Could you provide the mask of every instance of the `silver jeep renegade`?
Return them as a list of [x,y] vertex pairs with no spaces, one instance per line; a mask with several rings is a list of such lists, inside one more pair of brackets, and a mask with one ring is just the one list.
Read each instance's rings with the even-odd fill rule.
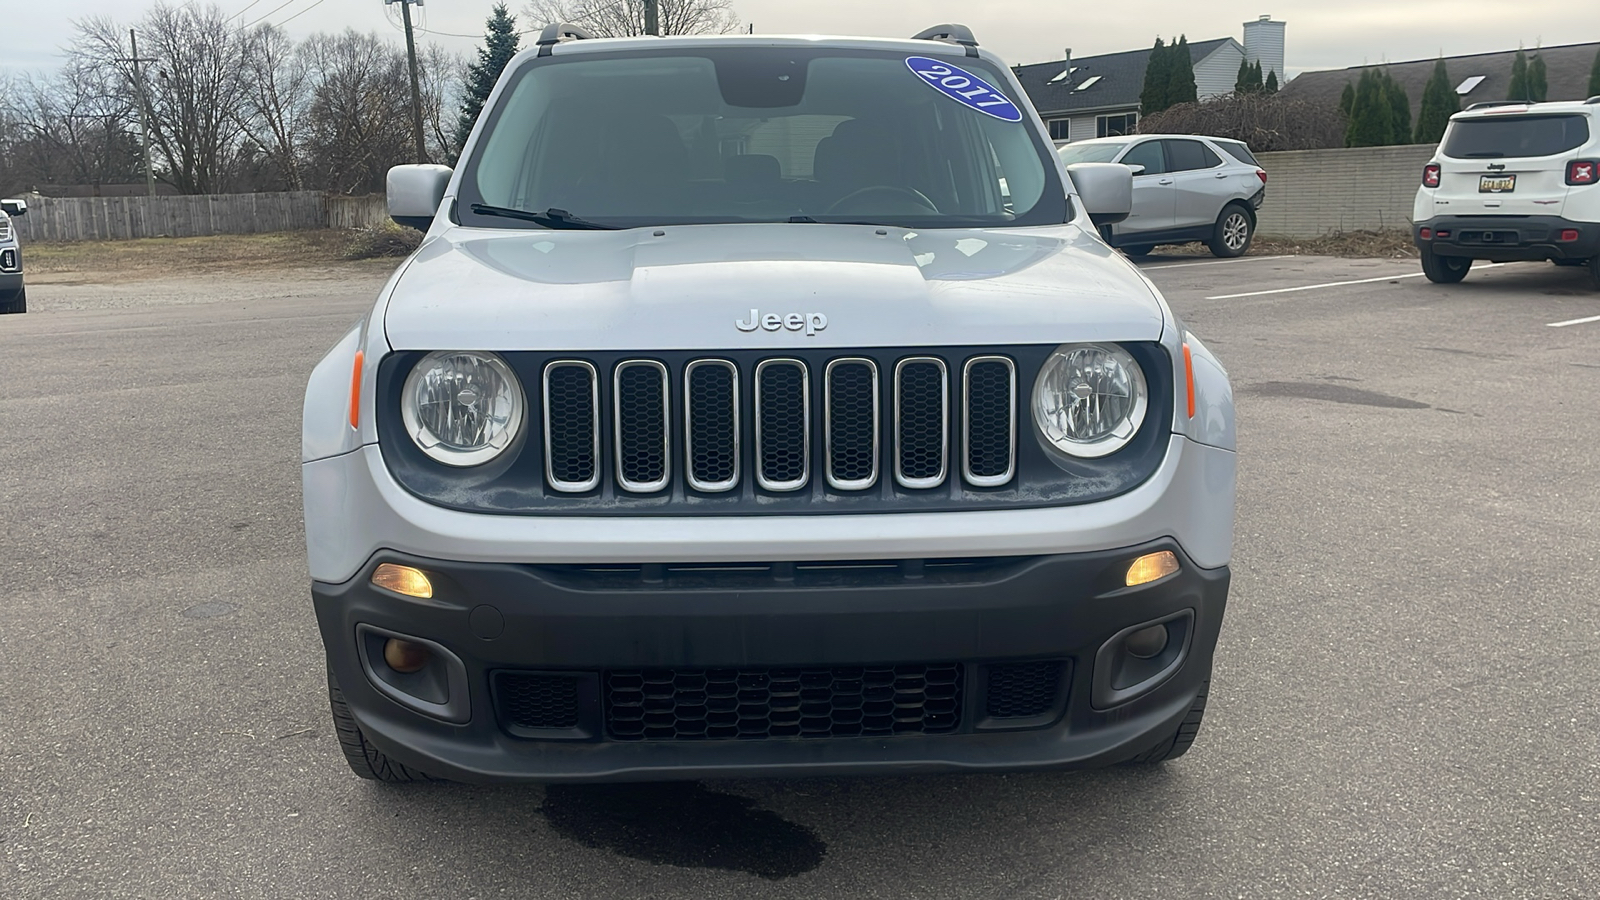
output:
[[407,165],[389,173],[390,214],[427,238],[310,378],[303,419],[304,505],[313,601],[326,649],[334,723],[355,773],[378,780],[551,781],[1076,768],[1171,759],[1188,750],[1200,724],[1228,588],[1235,484],[1234,414],[1227,374],[1142,275],[1096,235],[1130,211],[1130,170],[1101,163],[1064,168],[1011,72],[959,26],[940,26],[909,40],[740,36],[592,40],[572,26],[551,26],[507,67],[455,169]]

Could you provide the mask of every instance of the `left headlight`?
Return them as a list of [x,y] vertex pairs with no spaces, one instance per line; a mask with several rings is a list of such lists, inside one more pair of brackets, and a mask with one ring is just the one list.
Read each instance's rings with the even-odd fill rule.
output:
[[1100,458],[1124,448],[1138,432],[1148,408],[1148,390],[1143,371],[1131,355],[1117,345],[1097,344],[1064,344],[1051,353],[1041,369],[1034,389],[1032,406],[1035,423],[1047,442],[1062,452],[1080,458]]
[[438,462],[457,467],[476,466],[490,461],[505,451],[519,435],[525,417],[526,399],[516,376],[501,358],[491,353],[464,351],[439,351],[428,354],[412,369],[404,385],[401,406],[402,417],[407,433],[422,451]]

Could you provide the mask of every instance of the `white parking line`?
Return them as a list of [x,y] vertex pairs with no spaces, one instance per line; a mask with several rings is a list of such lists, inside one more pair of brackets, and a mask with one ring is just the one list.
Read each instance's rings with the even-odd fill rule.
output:
[[[1205,300],[1225,300],[1314,290],[1345,286],[1394,281],[1425,276],[1423,272],[1416,272],[1407,274],[1395,275],[1278,289],[1206,297]],[[1474,272],[1506,265],[1502,263],[1490,263],[1475,267]]]
[[1554,327],[1558,328],[1581,324],[1600,322],[1600,315],[1553,323],[1548,323],[1548,327]]
[[1277,260],[1293,258],[1293,255],[1277,255],[1275,256],[1253,257],[1242,257],[1242,258],[1162,265],[1160,264],[1139,266],[1139,268],[1149,271],[1198,266],[1208,266],[1244,262]]

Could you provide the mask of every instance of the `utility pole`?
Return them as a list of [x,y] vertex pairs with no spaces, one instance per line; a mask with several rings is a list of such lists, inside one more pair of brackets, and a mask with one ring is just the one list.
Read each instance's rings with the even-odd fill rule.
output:
[[121,62],[132,62],[135,86],[139,101],[139,112],[143,143],[143,161],[146,174],[148,195],[154,197],[156,192],[151,157],[148,104],[144,81],[140,64],[144,62],[156,62],[156,58],[141,58],[138,53],[136,33],[134,29],[130,29],[131,57],[116,59]]
[[414,150],[417,163],[427,163],[424,141],[418,70],[412,22],[409,10],[410,4],[422,5],[423,0],[383,0],[386,4],[397,2],[401,4],[409,64],[412,99],[412,112],[414,131]]
[[645,34],[659,36],[660,32],[658,6],[659,0],[644,0]]

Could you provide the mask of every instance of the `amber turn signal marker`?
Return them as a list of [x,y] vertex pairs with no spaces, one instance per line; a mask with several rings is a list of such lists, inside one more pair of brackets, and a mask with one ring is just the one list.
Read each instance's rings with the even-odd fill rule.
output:
[[349,415],[349,421],[352,428],[359,428],[359,421],[361,382],[363,372],[364,352],[359,350],[355,355],[351,381]]
[[1130,587],[1146,584],[1158,580],[1179,570],[1180,565],[1173,551],[1160,551],[1137,558],[1130,566],[1126,576],[1126,585]]
[[373,585],[408,596],[426,599],[433,597],[432,585],[426,574],[415,568],[388,563],[384,563],[377,567],[371,579]]
[[1187,395],[1187,409],[1188,417],[1193,418],[1195,414],[1195,391],[1192,355],[1189,345],[1186,341],[1183,345],[1183,353],[1185,368]]

